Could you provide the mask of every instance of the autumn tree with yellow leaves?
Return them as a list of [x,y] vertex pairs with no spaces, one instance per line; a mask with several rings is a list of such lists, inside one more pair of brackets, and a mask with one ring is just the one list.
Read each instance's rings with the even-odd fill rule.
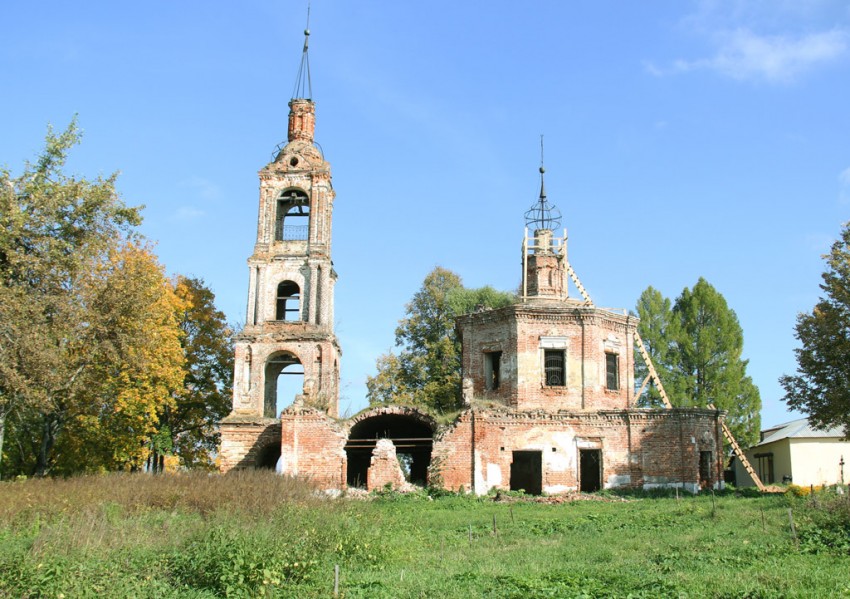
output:
[[[143,467],[162,432],[161,420],[175,411],[192,383],[187,350],[187,314],[192,315],[192,298],[169,280],[156,257],[135,229],[142,222],[139,209],[125,206],[115,189],[116,176],[92,180],[67,176],[63,170],[69,151],[80,139],[75,121],[60,135],[49,130],[44,153],[17,178],[0,169],[0,469],[5,474],[57,474]],[[226,393],[226,376],[211,383],[218,394]],[[193,401],[203,402],[202,393],[196,393]],[[228,345],[228,335],[215,343]]]

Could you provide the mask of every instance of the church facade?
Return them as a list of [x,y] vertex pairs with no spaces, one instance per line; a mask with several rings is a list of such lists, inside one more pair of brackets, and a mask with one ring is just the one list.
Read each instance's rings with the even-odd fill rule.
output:
[[[233,411],[221,424],[220,468],[276,467],[281,473],[309,478],[322,489],[426,484],[482,494],[494,489],[521,489],[534,494],[618,488],[682,487],[693,491],[722,485],[722,412],[704,409],[638,409],[634,380],[634,350],[637,319],[629,314],[596,307],[586,295],[568,261],[566,232],[559,233],[560,216],[546,198],[542,166],[540,198],[527,213],[522,246],[522,294],[513,306],[465,314],[456,321],[462,345],[463,409],[451,423],[439,423],[425,412],[405,406],[377,406],[346,420],[338,417],[340,347],[333,329],[334,286],[337,276],[330,256],[334,196],[330,168],[315,140],[315,104],[308,94],[291,100],[287,143],[261,172],[257,240],[250,260],[246,326],[236,338]],[[569,278],[585,297],[578,299],[568,296]],[[278,397],[282,389],[290,389],[291,397]]]

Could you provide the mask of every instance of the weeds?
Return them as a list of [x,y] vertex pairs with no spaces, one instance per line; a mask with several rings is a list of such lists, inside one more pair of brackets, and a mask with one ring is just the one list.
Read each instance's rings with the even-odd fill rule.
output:
[[[123,475],[0,484],[0,597],[190,597],[330,597],[335,565],[341,571],[341,596],[346,598],[463,597],[754,597],[837,596],[850,592],[845,576],[850,505],[846,497],[820,491],[815,499],[788,495],[745,497],[732,493],[717,493],[715,497],[681,495],[679,500],[660,492],[610,496],[607,501],[533,502],[520,496],[482,497],[423,491],[407,495],[381,491],[367,501],[319,496],[307,485],[268,473],[249,472],[226,476],[188,475],[158,477]],[[788,529],[789,506],[799,524],[800,550],[796,548]]]
[[850,556],[850,497],[833,489],[816,489],[814,494],[806,493],[799,495],[795,492],[790,493],[795,497],[805,497],[805,501],[795,501],[800,519],[798,530],[801,551],[808,553],[829,553]]
[[236,509],[259,515],[268,514],[287,502],[306,502],[314,499],[315,491],[309,484],[293,478],[273,475],[264,471],[245,470],[224,475],[196,472],[165,476],[153,476],[135,473],[118,473],[80,476],[65,479],[49,478],[0,483],[0,522],[21,518],[28,521],[37,514],[46,517],[76,513],[94,508],[98,509],[110,503],[130,512],[152,510],[192,512],[207,515],[218,509]]

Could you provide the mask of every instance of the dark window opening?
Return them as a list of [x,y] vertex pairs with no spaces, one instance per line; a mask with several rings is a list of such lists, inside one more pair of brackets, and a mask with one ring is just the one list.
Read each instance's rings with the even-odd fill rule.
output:
[[601,489],[602,473],[602,458],[600,449],[579,449],[580,475],[580,491],[587,493],[597,492]]
[[298,321],[300,310],[300,290],[298,285],[291,281],[283,281],[277,286],[276,305],[276,312],[275,319],[281,321]]
[[619,390],[619,371],[618,354],[612,353],[606,353],[606,385],[608,390]]
[[[272,356],[266,364],[265,373],[264,418],[276,418],[281,410],[293,403],[296,395],[303,393],[304,379],[304,369],[299,359],[290,353],[284,352]],[[283,405],[278,406],[278,397],[284,401]]]
[[428,481],[428,469],[430,465],[433,442],[433,429],[428,423],[411,416],[392,414],[380,414],[362,420],[352,427],[346,447],[347,467],[346,477],[348,486],[365,488],[372,455],[378,439],[385,438],[390,439],[395,446],[400,465],[409,483],[425,486]]
[[770,484],[774,483],[774,457],[773,453],[761,453],[754,456],[757,461],[757,473],[762,482],[766,484]]
[[544,354],[545,384],[548,386],[565,386],[565,354],[564,350],[545,349]]
[[257,456],[256,467],[260,469],[269,469],[274,470],[281,455],[281,443],[270,443],[261,449]]
[[495,390],[499,389],[500,383],[500,365],[502,353],[501,351],[496,351],[492,352],[488,352],[484,354],[484,366],[485,388],[488,390]]
[[700,451],[699,462],[699,473],[700,487],[704,489],[712,487],[712,451]]
[[526,494],[537,495],[542,494],[542,451],[512,451],[513,458],[510,470],[510,490],[514,491],[523,490]]
[[275,226],[275,241],[307,240],[309,232],[309,199],[303,191],[297,190],[290,190],[282,193],[277,202]]

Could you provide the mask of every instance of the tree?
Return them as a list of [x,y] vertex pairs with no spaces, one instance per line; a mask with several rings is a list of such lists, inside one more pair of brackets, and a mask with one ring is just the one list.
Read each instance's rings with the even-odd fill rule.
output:
[[182,304],[178,320],[182,332],[181,341],[185,364],[183,385],[171,404],[167,404],[159,419],[158,436],[154,437],[149,465],[155,470],[160,466],[156,458],[162,448],[179,456],[182,464],[187,467],[213,468],[213,455],[219,444],[218,423],[231,411],[234,358],[231,340],[232,332],[223,313],[216,308],[214,293],[199,279],[180,276],[176,278],[175,291]]
[[[746,372],[748,361],[742,358],[743,333],[735,312],[728,307],[725,298],[701,277],[692,289],[684,289],[668,313],[669,302],[651,287],[643,293],[637,307],[638,314],[642,320],[639,331],[651,350],[650,355],[673,405],[679,407],[713,405],[728,412],[727,424],[739,442],[746,445],[758,441],[761,402],[758,390]],[[653,396],[640,400],[652,406]],[[643,362],[638,355],[636,364]]]
[[810,313],[800,313],[795,326],[795,336],[802,345],[795,350],[797,361],[797,375],[782,375],[779,382],[785,390],[784,400],[789,407],[806,413],[814,426],[822,429],[843,426],[846,434],[850,435],[850,222],[844,224],[840,239],[834,242],[828,255],[824,256],[826,266],[820,286],[823,294]]
[[692,290],[684,289],[673,308],[680,322],[679,351],[679,371],[682,375],[682,405],[691,405],[703,407],[710,404],[728,412],[727,424],[738,441],[746,445],[757,443],[760,427],[760,412],[761,404],[759,391],[745,371],[749,360],[742,359],[743,343],[743,332],[736,315],[728,306],[724,297],[704,279],[700,278]]
[[[19,410],[26,411],[64,402],[84,385],[81,374],[90,363],[90,349],[79,342],[89,330],[80,298],[81,283],[97,264],[116,248],[141,220],[138,209],[125,206],[115,190],[115,175],[90,181],[66,176],[62,171],[70,148],[80,140],[75,120],[59,136],[48,130],[45,149],[34,164],[27,163],[20,177],[12,177],[8,170],[0,170],[0,303],[3,307],[0,323],[0,440],[10,416]],[[46,445],[38,453],[42,457],[50,451],[59,422],[47,417],[41,424]],[[44,473],[47,464],[40,463],[37,470]]]
[[461,348],[455,329],[455,318],[480,306],[495,308],[513,303],[515,296],[509,293],[499,292],[489,287],[465,289],[458,274],[437,266],[425,279],[422,286],[406,306],[406,314],[396,329],[396,345],[402,348],[397,356],[391,353],[380,356],[377,361],[377,375],[367,378],[367,395],[371,405],[390,403],[420,406],[442,413],[460,408]]
[[62,174],[69,149],[80,140],[74,122],[60,136],[48,131],[46,149],[35,165],[27,165],[18,179],[0,170],[0,456],[5,438],[12,441],[14,459],[3,470],[40,475],[141,467],[152,452],[157,459],[164,452],[178,454],[186,466],[210,466],[217,441],[216,422],[228,412],[233,359],[223,314],[215,309],[213,293],[199,280],[181,277],[169,282],[155,255],[133,228],[140,223],[139,209],[125,207],[115,189],[115,176],[91,182]]
[[[666,298],[657,290],[650,286],[641,295],[637,304],[637,312],[640,318],[638,330],[647,351],[668,394],[678,396],[676,371],[671,368],[677,361],[677,340],[679,336],[677,321],[673,313],[670,300]],[[654,385],[649,384],[642,395],[638,398],[638,404],[642,407],[663,407],[663,401]],[[648,374],[648,368],[637,352],[635,362],[635,376],[637,384],[642,384]]]
[[82,336],[79,341],[86,344],[88,365],[79,375],[84,385],[63,402],[50,402],[43,414],[59,424],[52,453],[38,458],[51,472],[66,474],[81,471],[94,471],[141,467],[147,455],[150,437],[157,433],[160,416],[175,404],[175,398],[182,389],[184,378],[184,357],[181,345],[182,332],[178,324],[178,315],[184,308],[184,302],[174,291],[161,266],[149,249],[128,243],[97,267],[92,290],[83,293],[85,311],[91,334]]

